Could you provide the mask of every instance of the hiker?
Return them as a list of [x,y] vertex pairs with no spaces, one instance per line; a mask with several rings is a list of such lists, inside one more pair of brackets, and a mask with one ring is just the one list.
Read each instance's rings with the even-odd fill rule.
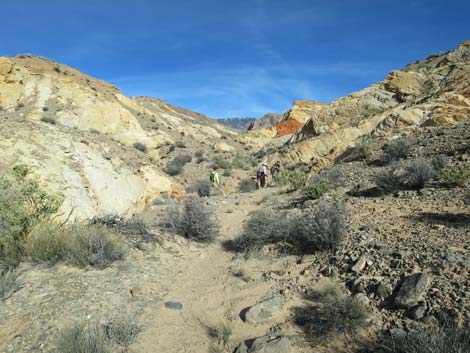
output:
[[225,192],[220,187],[220,179],[217,166],[214,166],[213,169],[210,174],[210,179],[213,188],[220,189],[222,190],[223,195],[225,195]]
[[272,182],[277,184],[279,180],[280,166],[280,161],[276,161],[271,167],[270,170],[272,181]]
[[268,166],[267,165],[263,163],[259,168],[257,172],[257,177],[256,175],[257,184],[256,182],[257,189],[266,187],[266,182],[267,170]]

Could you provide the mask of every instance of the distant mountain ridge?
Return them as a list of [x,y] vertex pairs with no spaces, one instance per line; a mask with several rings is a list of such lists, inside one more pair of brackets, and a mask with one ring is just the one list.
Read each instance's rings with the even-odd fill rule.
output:
[[257,120],[257,118],[241,117],[235,117],[233,118],[225,118],[217,119],[219,123],[232,128],[239,130],[246,131],[253,122]]

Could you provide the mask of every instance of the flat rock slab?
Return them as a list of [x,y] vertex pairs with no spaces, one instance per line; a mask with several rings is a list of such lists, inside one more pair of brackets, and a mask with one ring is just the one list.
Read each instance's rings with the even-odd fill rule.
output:
[[274,313],[282,309],[286,301],[284,297],[280,295],[277,295],[269,299],[263,301],[245,309],[240,313],[240,316],[244,322],[255,324],[260,324],[268,321],[272,318]]
[[181,302],[173,301],[167,301],[169,302],[165,302],[164,305],[166,308],[176,310],[182,310],[183,308],[183,304]]
[[426,290],[428,286],[429,282],[429,275],[421,272],[422,273],[417,273],[405,278],[401,284],[398,290],[394,300],[395,305],[402,308],[410,308],[418,304],[418,300],[419,301]]
[[245,341],[238,346],[235,353],[289,353],[291,350],[291,346],[290,342],[286,337],[280,336],[264,336],[253,339]]

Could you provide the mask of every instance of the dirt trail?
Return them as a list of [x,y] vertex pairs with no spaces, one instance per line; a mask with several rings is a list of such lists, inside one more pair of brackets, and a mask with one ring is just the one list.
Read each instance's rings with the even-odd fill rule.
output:
[[[162,304],[155,309],[144,313],[140,320],[144,328],[133,350],[144,353],[153,352],[177,353],[189,352],[199,353],[215,351],[220,352],[221,346],[216,349],[218,337],[211,339],[208,333],[209,328],[218,329],[228,326],[232,334],[223,348],[230,352],[241,340],[265,334],[270,325],[253,327],[242,322],[238,316],[242,309],[259,301],[263,296],[270,295],[273,289],[271,283],[254,279],[248,283],[234,275],[234,271],[248,265],[242,261],[234,258],[234,254],[223,249],[223,242],[240,234],[242,224],[248,213],[258,208],[265,198],[272,194],[274,190],[266,189],[247,194],[234,194],[223,197],[210,198],[210,202],[216,204],[221,225],[221,237],[210,246],[198,247],[190,243],[179,248],[175,254],[162,254],[160,260],[161,279],[166,284],[167,292],[162,299]],[[163,304],[168,301],[178,301],[184,306],[182,310],[168,309]],[[251,273],[256,279],[256,264],[251,263],[255,268]]]

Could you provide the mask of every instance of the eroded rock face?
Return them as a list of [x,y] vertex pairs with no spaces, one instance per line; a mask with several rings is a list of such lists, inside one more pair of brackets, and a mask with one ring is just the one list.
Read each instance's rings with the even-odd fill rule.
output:
[[301,104],[295,104],[291,111],[285,114],[290,116],[300,111],[299,117],[307,111],[308,118],[302,128],[292,136],[282,156],[274,154],[272,160],[282,158],[286,160],[301,161],[314,164],[313,170],[319,170],[328,165],[349,148],[354,146],[357,140],[365,135],[383,136],[397,132],[411,132],[422,126],[453,125],[470,117],[470,43],[466,42],[455,50],[439,56],[432,56],[425,60],[408,66],[401,71],[393,71],[381,82],[337,100],[319,109],[307,109]]

